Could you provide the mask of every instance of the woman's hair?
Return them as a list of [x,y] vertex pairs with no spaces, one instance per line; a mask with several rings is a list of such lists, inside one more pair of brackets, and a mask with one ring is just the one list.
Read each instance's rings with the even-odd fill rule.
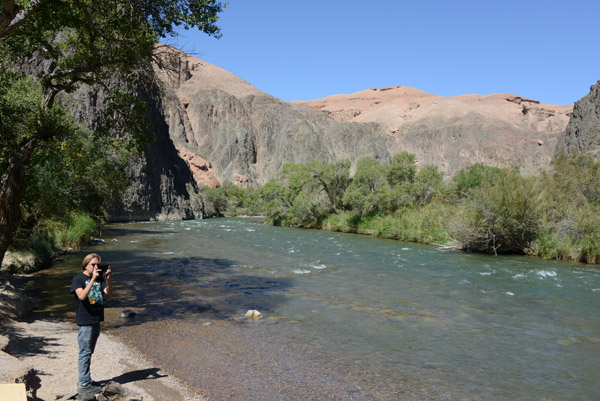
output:
[[101,256],[95,253],[92,253],[87,255],[83,259],[81,267],[83,271],[85,268],[93,258],[97,258],[99,264],[101,261]]

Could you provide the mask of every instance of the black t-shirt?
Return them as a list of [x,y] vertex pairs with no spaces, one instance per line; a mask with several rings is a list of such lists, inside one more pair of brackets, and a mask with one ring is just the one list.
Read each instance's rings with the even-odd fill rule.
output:
[[80,273],[73,278],[70,291],[75,297],[77,301],[76,320],[77,325],[89,325],[99,323],[104,320],[104,293],[103,291],[106,287],[106,283],[103,278],[98,278],[94,283],[86,299],[82,301],[78,298],[75,292],[77,288],[86,288],[91,278],[83,273]]

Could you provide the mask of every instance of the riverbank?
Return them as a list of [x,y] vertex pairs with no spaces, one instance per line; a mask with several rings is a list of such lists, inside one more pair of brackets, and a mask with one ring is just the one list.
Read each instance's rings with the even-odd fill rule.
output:
[[[39,316],[23,321],[4,320],[0,324],[0,334],[10,339],[6,352],[0,352],[0,379],[12,371],[32,367],[37,370],[40,381],[40,387],[37,392],[37,400],[52,401],[64,396],[76,393],[77,371],[77,349],[76,328],[73,324],[59,320]],[[109,381],[115,381],[131,392],[140,395],[145,400],[202,401],[207,399],[194,392],[175,377],[165,374],[157,367],[132,348],[127,346],[114,336],[104,333],[100,336],[92,361],[92,372],[94,380],[105,384]]]

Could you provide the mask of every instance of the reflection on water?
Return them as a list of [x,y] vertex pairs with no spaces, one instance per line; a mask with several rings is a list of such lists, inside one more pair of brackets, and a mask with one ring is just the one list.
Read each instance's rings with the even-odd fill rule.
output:
[[[310,382],[321,389],[304,394],[327,394],[333,399],[379,399],[412,398],[404,390],[408,384],[429,391],[433,399],[456,399],[591,400],[600,398],[600,274],[595,268],[520,257],[498,257],[442,251],[434,248],[352,235],[264,226],[253,219],[217,219],[200,221],[143,223],[110,226],[104,233],[106,244],[97,249],[113,267],[121,295],[113,300],[112,307],[144,307],[127,331],[141,336],[173,318],[171,346],[154,351],[166,353],[185,346],[172,360],[162,353],[163,361],[195,384],[205,386],[202,375],[187,369],[211,338],[213,350],[227,336],[227,353],[236,354],[231,344],[237,341],[258,352],[257,360],[273,352],[280,361],[290,357],[276,385],[293,388],[296,380]],[[332,373],[326,378],[316,379],[318,368],[301,373],[303,365],[336,368],[350,383]],[[247,309],[259,309],[266,319],[249,324],[241,318]],[[241,360],[257,372],[262,364],[246,354]],[[264,399],[277,399],[279,393],[261,393]],[[236,397],[219,392],[213,399]],[[207,326],[206,319],[222,323]],[[248,378],[246,390],[255,388]],[[331,396],[342,387],[346,393]],[[273,373],[276,364],[264,368]]]

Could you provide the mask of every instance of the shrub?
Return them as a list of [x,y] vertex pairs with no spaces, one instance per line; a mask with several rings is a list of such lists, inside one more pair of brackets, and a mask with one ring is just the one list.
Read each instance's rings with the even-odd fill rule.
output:
[[95,220],[91,217],[87,215],[79,213],[72,213],[66,222],[54,221],[45,222],[44,229],[53,240],[54,244],[58,247],[65,248],[79,249],[82,244],[88,243],[92,236],[97,233],[97,225]]
[[556,231],[552,230],[545,230],[538,233],[537,237],[526,251],[528,255],[537,256],[546,259],[551,259],[573,261],[579,260],[580,254],[579,240],[574,239],[571,237],[565,237],[559,238]]
[[322,224],[322,228],[331,231],[349,233],[357,233],[357,227],[360,221],[360,217],[357,213],[353,212],[346,212],[348,211],[336,214],[332,214],[327,217]]
[[516,168],[505,168],[499,173],[494,182],[486,182],[474,189],[464,203],[453,228],[454,235],[461,242],[463,249],[491,253],[524,253],[534,240],[540,223],[540,194],[535,185],[535,179],[522,177]]
[[450,184],[453,192],[459,200],[460,199],[465,198],[470,192],[481,185],[485,182],[493,182],[494,180],[501,172],[501,168],[487,166],[481,163],[477,163],[466,167],[457,174],[453,176]]
[[581,228],[583,233],[583,237],[581,241],[581,253],[579,259],[581,262],[596,264],[600,263],[600,206],[594,206],[588,205],[588,206],[580,209],[578,215],[578,223]]

